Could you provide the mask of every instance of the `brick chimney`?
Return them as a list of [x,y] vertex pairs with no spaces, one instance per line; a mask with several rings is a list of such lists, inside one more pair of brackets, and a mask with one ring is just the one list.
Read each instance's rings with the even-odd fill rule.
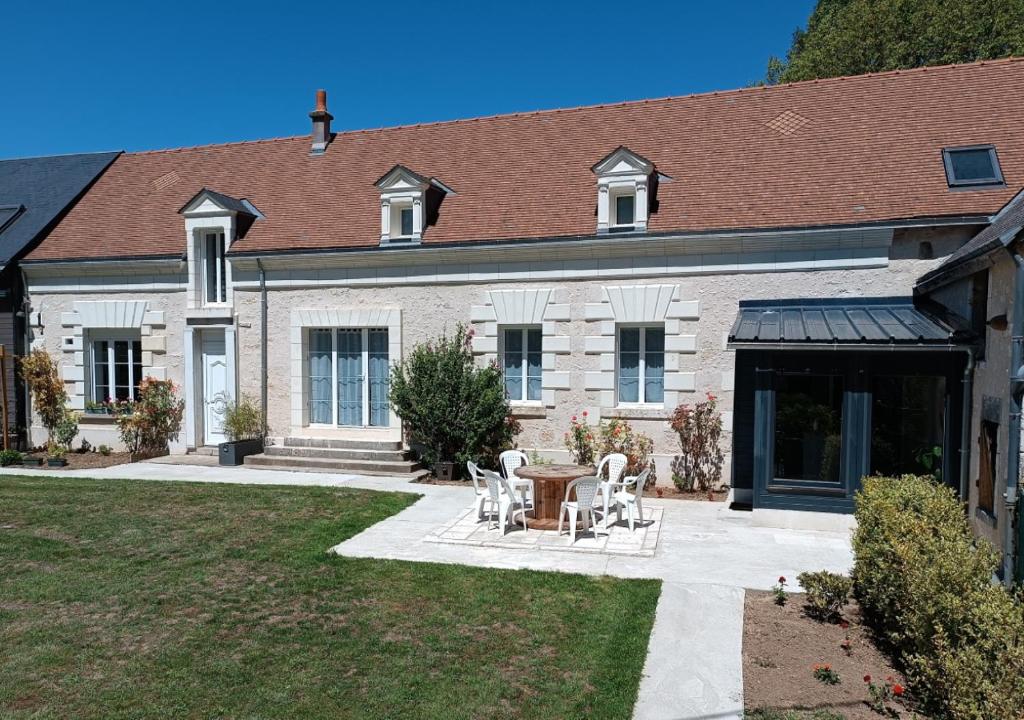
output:
[[320,88],[316,94],[316,108],[309,115],[312,120],[312,138],[311,155],[317,155],[324,154],[331,139],[331,131],[330,124],[334,117],[327,110],[326,90]]

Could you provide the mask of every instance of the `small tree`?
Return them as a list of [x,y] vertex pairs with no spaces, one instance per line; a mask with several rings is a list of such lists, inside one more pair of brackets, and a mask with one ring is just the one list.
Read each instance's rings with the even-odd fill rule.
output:
[[464,462],[468,460],[487,460],[494,453],[511,446],[519,425],[511,416],[501,372],[496,366],[477,367],[471,349],[472,332],[460,323],[452,336],[445,334],[436,340],[416,345],[407,358],[393,367],[389,400],[403,422],[410,443],[418,446],[427,465],[433,469],[439,462]]
[[694,405],[683,404],[677,407],[671,419],[671,427],[678,436],[681,453],[672,461],[673,482],[682,490],[696,489],[702,492],[716,488],[721,482],[724,455],[720,446],[720,441],[723,425],[721,415],[717,409],[717,398],[708,392],[707,399]]
[[168,380],[158,380],[148,376],[139,385],[137,399],[132,404],[119,405],[116,419],[121,439],[130,453],[159,453],[166,452],[170,441],[178,436],[180,430],[184,409],[184,403],[177,395],[174,384]]
[[55,430],[64,419],[68,397],[55,362],[45,350],[35,349],[27,356],[20,359],[20,369],[22,378],[29,388],[36,411],[42,424],[53,442]]

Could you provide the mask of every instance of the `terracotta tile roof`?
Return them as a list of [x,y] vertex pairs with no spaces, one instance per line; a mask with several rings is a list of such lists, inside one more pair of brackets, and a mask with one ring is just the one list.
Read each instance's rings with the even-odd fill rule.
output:
[[[595,233],[596,184],[590,166],[621,144],[649,159],[673,181],[660,183],[657,212],[650,216],[649,232],[852,224],[905,218],[995,213],[1024,182],[1024,106],[1011,99],[1024,97],[1024,59],[1012,59],[627,103],[339,133],[322,157],[310,157],[308,136],[122,155],[30,259],[45,259],[182,253],[185,227],[177,210],[202,187],[251,201],[264,215],[232,251],[258,251],[376,246],[379,236],[379,194],[372,183],[397,162],[441,181],[457,193],[443,200],[437,225],[425,229],[424,244],[583,235]],[[996,146],[1008,187],[998,190],[950,191],[945,178],[941,147],[990,142]]]

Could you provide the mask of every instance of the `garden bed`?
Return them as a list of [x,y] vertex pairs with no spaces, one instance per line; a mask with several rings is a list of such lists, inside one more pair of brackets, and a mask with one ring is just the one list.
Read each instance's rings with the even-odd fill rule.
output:
[[[681,490],[674,486],[663,486],[659,485],[654,488],[645,489],[644,494],[646,498],[654,497],[658,499],[664,499],[703,502],[724,502],[728,499],[729,492],[728,488],[712,492],[710,495],[706,492],[695,491],[691,490]],[[657,494],[658,490],[662,491],[661,495]]]
[[[743,642],[743,674],[745,707],[749,718],[780,720],[875,720],[884,717],[868,705],[870,697],[864,677],[870,675],[875,683],[885,683],[888,677],[905,688],[906,682],[876,645],[856,603],[852,601],[843,614],[848,627],[810,618],[804,613],[802,595],[793,593],[784,607],[776,604],[774,593],[747,591],[745,600]],[[814,677],[814,666],[827,664],[839,676],[839,684],[829,685]],[[890,717],[913,717],[912,712],[891,701],[888,706],[899,711]],[[850,650],[844,650],[843,644],[849,636]]]
[[113,452],[107,455],[96,452],[71,452],[66,455],[67,465],[62,468],[52,468],[47,466],[47,456],[45,452],[25,454],[25,458],[42,458],[41,469],[66,469],[66,470],[103,468],[132,462],[130,454],[121,452]]

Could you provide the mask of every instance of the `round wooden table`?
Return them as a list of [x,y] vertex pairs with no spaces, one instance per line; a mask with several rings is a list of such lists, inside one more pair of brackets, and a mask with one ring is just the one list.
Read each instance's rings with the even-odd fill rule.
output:
[[541,465],[522,466],[514,471],[517,477],[533,480],[534,486],[534,504],[533,517],[527,517],[527,526],[534,529],[549,530],[557,529],[559,510],[565,498],[566,488],[570,482],[581,477],[596,475],[596,468],[592,466],[562,465],[545,464]]

